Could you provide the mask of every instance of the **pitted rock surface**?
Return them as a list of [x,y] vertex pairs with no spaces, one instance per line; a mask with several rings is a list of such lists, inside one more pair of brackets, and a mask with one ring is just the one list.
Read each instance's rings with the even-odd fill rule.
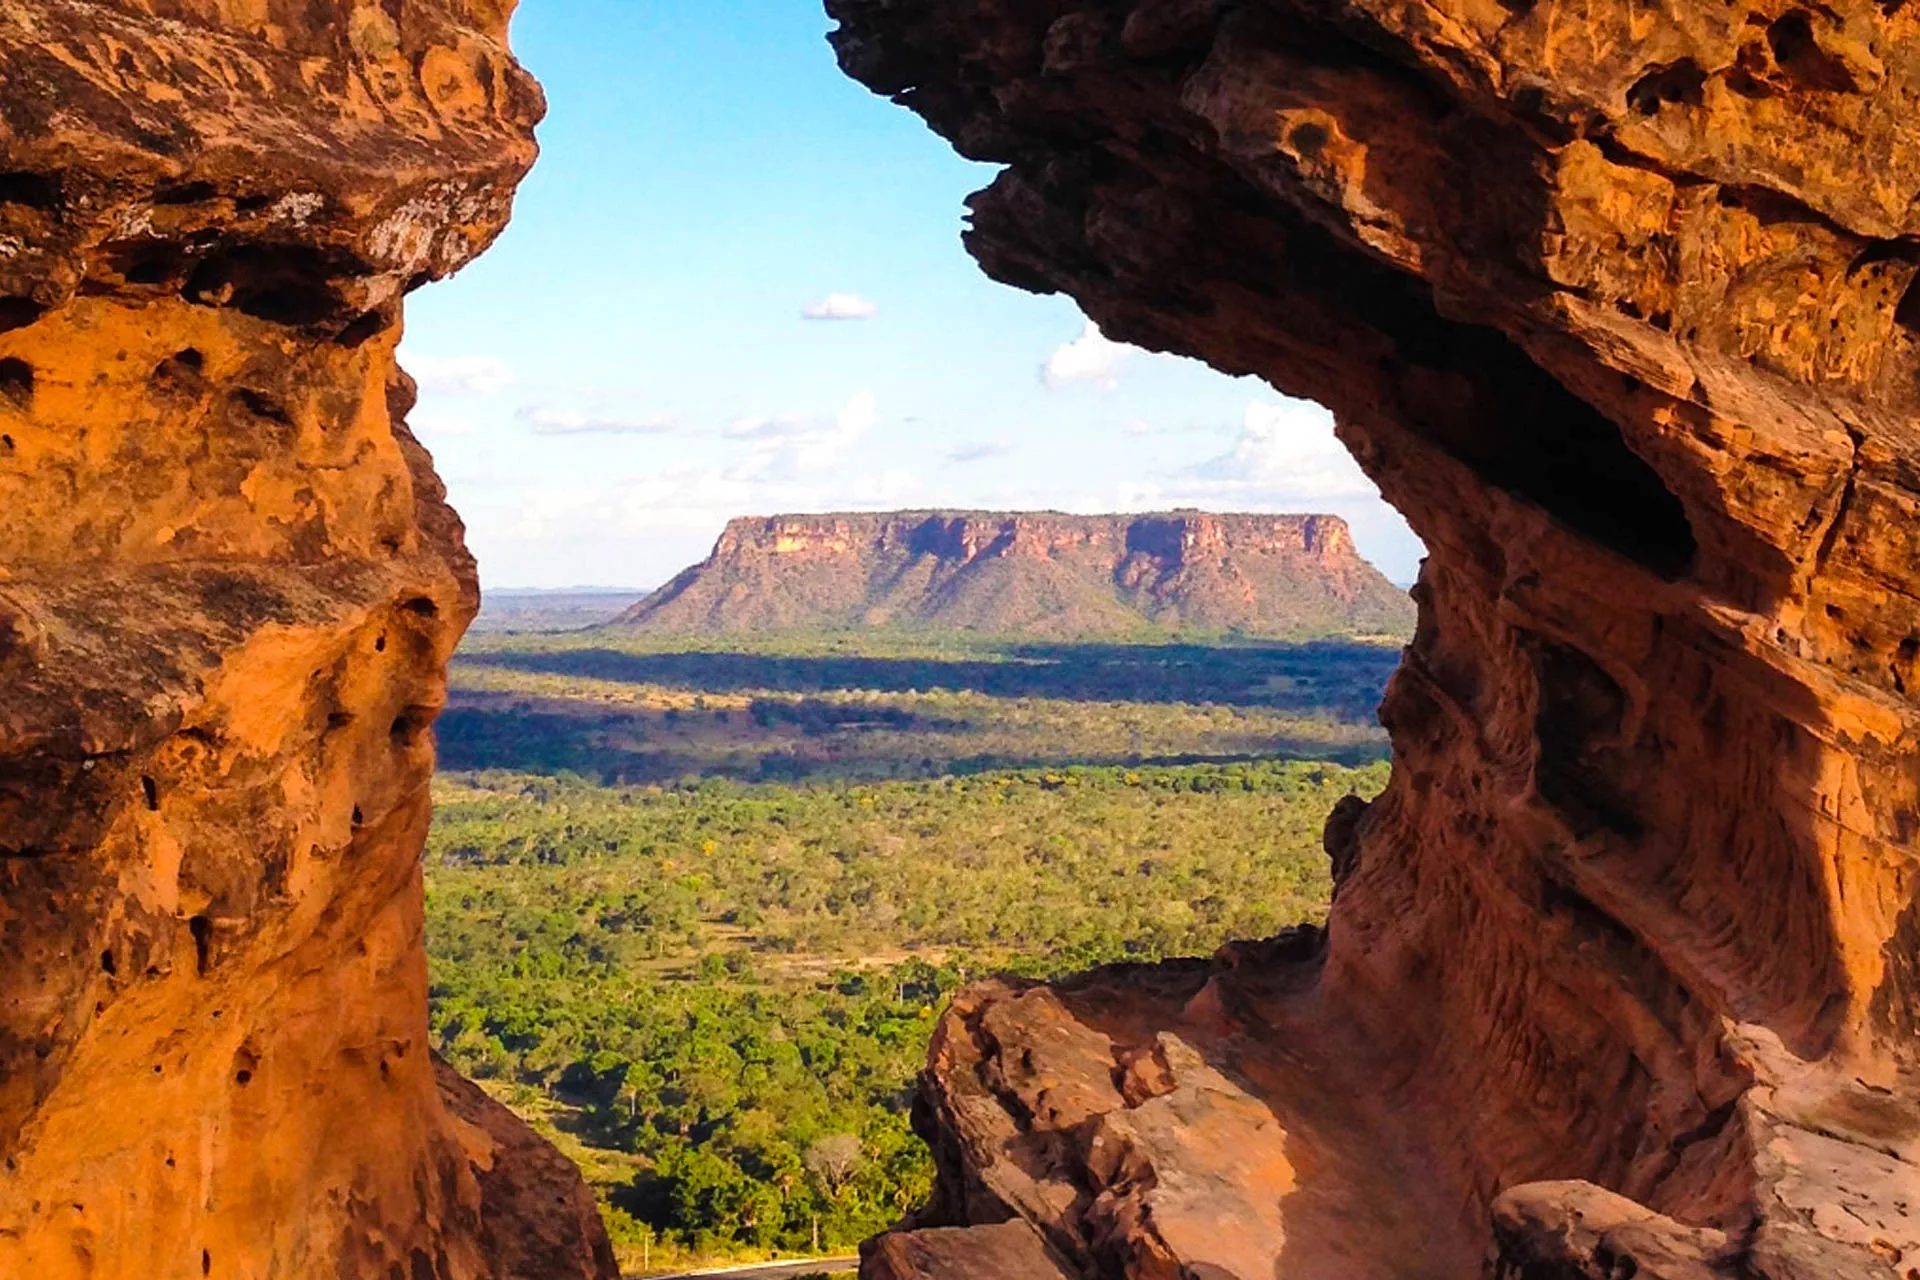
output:
[[427,456],[404,427],[413,387],[394,361],[404,292],[457,269],[498,235],[533,149],[542,96],[504,47],[508,0],[11,0],[0,13],[0,1154],[0,1274],[11,1278],[366,1277],[447,1280],[612,1276],[611,1252],[576,1173],[484,1095],[440,1089],[428,1043],[419,861],[446,660],[478,602],[473,567]]
[[[1332,407],[1346,443],[1431,549],[1417,591],[1421,624],[1381,712],[1396,745],[1392,784],[1365,812],[1346,805],[1328,839],[1342,873],[1328,932],[1228,950],[1209,967],[1103,972],[1053,990],[985,986],[961,1001],[940,1031],[921,1100],[942,1176],[923,1228],[1026,1219],[1084,1276],[1528,1276],[1908,1277],[1920,1273],[1920,1039],[1920,569],[1920,5],[1862,0],[1815,6],[1784,0],[983,0],[828,0],[844,68],[1003,174],[973,201],[968,247],[1003,282],[1072,295],[1112,338],[1198,357]],[[1139,1114],[1178,1097],[1188,1127],[1148,1125]],[[1222,1224],[1214,1209],[1235,1193],[1260,1204]],[[1193,1179],[1217,1180],[1214,1196],[1168,1194]]]

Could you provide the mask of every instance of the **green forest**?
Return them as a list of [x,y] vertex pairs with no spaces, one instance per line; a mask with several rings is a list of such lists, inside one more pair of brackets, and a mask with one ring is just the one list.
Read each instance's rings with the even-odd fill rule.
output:
[[1369,646],[1164,645],[1035,651],[970,641],[963,650],[794,638],[734,650],[664,649],[597,632],[589,637],[488,637],[457,661],[427,862],[433,1029],[441,1053],[561,1144],[585,1168],[628,1267],[669,1270],[699,1260],[844,1253],[925,1198],[932,1168],[907,1114],[933,1021],[958,985],[993,971],[1048,977],[1111,961],[1200,953],[1323,915],[1330,888],[1319,829],[1339,797],[1385,785],[1384,740],[1369,720],[1394,653]]

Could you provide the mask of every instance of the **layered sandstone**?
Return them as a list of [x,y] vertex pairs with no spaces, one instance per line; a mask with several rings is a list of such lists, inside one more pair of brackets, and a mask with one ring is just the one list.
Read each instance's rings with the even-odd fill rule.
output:
[[0,11],[0,1155],[0,1275],[11,1277],[366,1277],[459,1280],[612,1275],[611,1257],[581,1183],[500,1107],[437,1074],[427,1038],[419,856],[445,663],[478,598],[459,524],[403,419],[413,392],[394,360],[403,293],[460,267],[498,234],[532,149],[542,97],[503,46],[510,1],[11,0]]
[[1230,514],[1183,511],[1135,515],[1072,515],[1055,512],[908,511],[737,518],[728,524],[707,561],[691,567],[624,615],[621,622],[656,631],[729,633],[789,628],[917,627],[1052,636],[1127,636],[1147,631],[1192,630],[1274,636],[1408,634],[1414,612],[1405,594],[1358,554],[1345,521],[1335,516]]
[[[1382,710],[1397,749],[1392,785],[1372,806],[1345,805],[1328,830],[1340,887],[1328,930],[1228,950],[1210,963],[1105,973],[1050,988],[1000,983],[969,993],[942,1024],[921,1101],[942,1173],[924,1228],[1026,1220],[1079,1276],[1346,1277],[1910,1277],[1920,1273],[1920,866],[1920,596],[1920,6],[1887,1],[1468,0],[829,0],[844,66],[1004,173],[973,201],[969,248],[1002,281],[1072,294],[1114,338],[1200,357],[1334,407],[1344,441],[1427,542],[1419,629]],[[872,1274],[969,1275],[964,1230],[927,1249],[876,1248]]]

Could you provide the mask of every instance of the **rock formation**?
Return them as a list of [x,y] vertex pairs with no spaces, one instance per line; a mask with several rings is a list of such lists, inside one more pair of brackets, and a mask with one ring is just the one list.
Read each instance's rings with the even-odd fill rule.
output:
[[543,101],[502,43],[511,0],[9,0],[0,13],[0,1157],[0,1276],[41,1280],[197,1277],[557,1278],[613,1275],[611,1256],[582,1183],[509,1115],[460,1081],[440,1080],[427,1041],[419,852],[446,660],[477,602],[473,568],[427,458],[403,425],[412,386],[394,365],[403,293],[463,265],[500,231]]
[[690,568],[626,614],[622,622],[652,630],[723,633],[788,628],[922,627],[1050,636],[1122,636],[1152,630],[1232,631],[1267,636],[1410,633],[1414,612],[1406,596],[1357,553],[1345,522],[1331,515],[1222,515],[1190,511],[1143,515],[1078,516],[1051,512],[912,511],[874,514],[789,515],[731,520],[708,560]]
[[[965,995],[939,1030],[921,1104],[942,1170],[925,1228],[1032,1222],[1068,1274],[1147,1277],[1793,1278],[1920,1277],[1920,735],[1920,6],[1898,0],[1497,0],[828,0],[844,67],[1004,173],[973,201],[969,247],[992,275],[1022,288],[1070,292],[1113,338],[1199,357],[1333,407],[1344,440],[1432,550],[1417,590],[1421,622],[1382,711],[1397,752],[1388,792],[1329,827],[1340,887],[1329,926],[1181,966],[1103,972],[1053,987],[995,983]],[[1006,1241],[948,1231],[923,1249],[898,1241],[874,1249],[870,1275],[980,1276]]]

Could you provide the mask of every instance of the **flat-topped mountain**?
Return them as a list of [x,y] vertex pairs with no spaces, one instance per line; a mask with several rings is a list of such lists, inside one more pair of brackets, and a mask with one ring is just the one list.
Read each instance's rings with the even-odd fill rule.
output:
[[619,623],[664,632],[717,633],[786,629],[929,628],[1060,636],[1123,636],[1155,628],[1277,636],[1410,633],[1414,612],[1407,595],[1358,554],[1345,521],[1329,515],[1212,514],[1194,511],[1125,515],[920,510],[903,512],[746,517],[730,521],[708,559],[686,570],[622,616]]

